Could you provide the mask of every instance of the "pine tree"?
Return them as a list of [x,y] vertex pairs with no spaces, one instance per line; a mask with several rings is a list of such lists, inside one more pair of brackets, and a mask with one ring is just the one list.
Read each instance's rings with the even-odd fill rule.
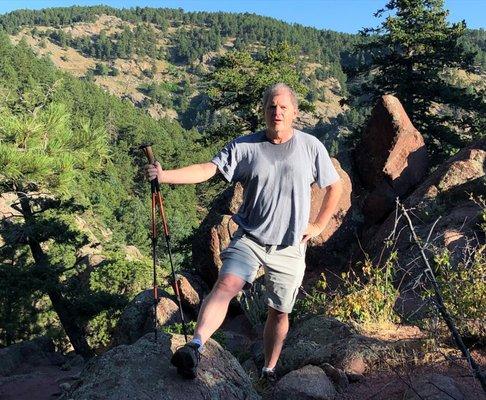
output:
[[392,94],[398,97],[412,121],[424,137],[435,162],[439,162],[481,135],[485,127],[485,105],[483,93],[453,84],[447,74],[460,69],[473,71],[474,54],[466,51],[459,41],[466,31],[465,21],[450,25],[447,20],[448,11],[443,9],[443,0],[389,0],[384,9],[377,11],[376,16],[381,17],[386,12],[392,12],[378,28],[365,29],[363,33],[374,39],[370,44],[360,45],[359,49],[371,51],[373,55],[371,63],[364,64],[355,72],[362,77],[368,75],[369,81],[358,92],[361,104],[364,97],[367,104],[374,103],[378,97],[384,94]]
[[[309,89],[301,83],[301,75],[296,67],[297,57],[295,50],[285,43],[284,44],[268,50],[262,54],[252,55],[249,51],[232,52],[222,57],[217,64],[215,69],[209,78],[210,88],[208,92],[213,110],[223,112],[230,115],[228,123],[232,125],[235,133],[240,134],[245,131],[254,131],[263,125],[263,120],[261,106],[261,100],[264,90],[270,85],[280,82],[288,84],[304,99]],[[303,99],[299,108],[306,110],[312,110],[313,106]]]
[[[21,274],[27,287],[47,294],[75,351],[87,358],[93,354],[84,334],[83,323],[79,317],[69,293],[66,293],[67,282],[61,283],[60,279],[73,265],[67,265],[73,249],[79,248],[86,240],[75,227],[74,217],[89,201],[81,195],[87,191],[79,189],[85,184],[90,174],[101,171],[108,160],[107,133],[99,129],[92,128],[87,121],[80,130],[73,131],[70,126],[70,117],[63,105],[51,103],[47,106],[35,109],[32,113],[15,114],[5,108],[0,114],[0,184],[3,191],[15,194],[18,200],[14,206],[19,213],[18,218],[1,221],[0,234],[7,242],[0,248],[1,269],[5,273],[5,260],[10,260],[12,268],[7,269]],[[30,252],[28,257],[25,252],[25,248]]]

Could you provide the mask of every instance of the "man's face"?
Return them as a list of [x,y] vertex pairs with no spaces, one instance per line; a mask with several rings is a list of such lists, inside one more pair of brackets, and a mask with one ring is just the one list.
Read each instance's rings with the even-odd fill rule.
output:
[[268,100],[265,110],[265,119],[267,128],[275,132],[290,130],[292,127],[293,122],[297,115],[297,109],[293,106],[290,94],[287,90],[281,90]]

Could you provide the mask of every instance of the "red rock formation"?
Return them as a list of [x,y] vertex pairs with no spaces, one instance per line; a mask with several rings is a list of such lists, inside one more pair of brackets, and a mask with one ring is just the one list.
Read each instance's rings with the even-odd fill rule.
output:
[[421,182],[427,171],[428,165],[428,159],[422,135],[414,127],[398,99],[390,95],[384,95],[373,110],[371,118],[364,132],[356,157],[357,170],[364,185],[370,192],[364,203],[363,212],[368,222],[374,223],[385,218],[394,207],[396,197],[402,197],[411,191],[415,186]]
[[[447,248],[451,253],[452,263],[457,263],[462,259],[465,246],[469,241],[469,245],[478,245],[482,235],[479,226],[482,210],[480,206],[470,199],[470,193],[478,197],[486,192],[485,166],[486,160],[486,139],[482,139],[468,148],[462,149],[459,153],[443,164],[433,173],[410,195],[403,202],[407,209],[414,208],[411,216],[417,235],[424,240],[429,237],[429,250],[434,246],[441,248]],[[403,285],[421,272],[423,266],[417,247],[411,238],[408,227],[403,218],[395,225],[395,215],[391,214],[377,229],[363,236],[363,245],[372,259],[376,260],[387,257],[387,252],[382,254],[384,243],[395,228],[395,243],[394,248],[398,254],[398,262],[395,269],[400,279],[404,276]]]
[[[340,164],[336,159],[332,159],[333,164],[337,171],[343,183],[343,192],[339,201],[336,213],[334,214],[325,230],[318,236],[311,240],[311,246],[322,245],[340,228],[347,213],[351,206],[351,201],[352,185],[351,180],[345,171],[341,168]],[[321,189],[316,185],[312,185],[310,221],[314,221],[317,216],[327,189]]]
[[177,281],[180,292],[182,304],[186,307],[190,308],[193,313],[197,314],[199,308],[200,300],[200,296],[194,288],[186,277],[182,275],[177,275]]

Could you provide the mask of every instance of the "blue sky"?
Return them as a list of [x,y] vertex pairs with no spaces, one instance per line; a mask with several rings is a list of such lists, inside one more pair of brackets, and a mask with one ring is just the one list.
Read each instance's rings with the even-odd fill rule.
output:
[[[383,6],[388,0],[158,0],[128,0],[122,1],[106,0],[102,1],[84,0],[0,0],[0,14],[22,8],[43,8],[76,5],[89,5],[104,4],[116,7],[127,7],[142,6],[172,8],[182,8],[187,11],[210,11],[249,12],[272,17],[292,23],[293,22],[322,29],[329,29],[343,32],[356,33],[362,28],[376,26],[379,21],[372,15],[375,11]],[[469,28],[486,28],[486,0],[445,0],[445,6],[450,12],[449,21],[455,22],[465,19]]]

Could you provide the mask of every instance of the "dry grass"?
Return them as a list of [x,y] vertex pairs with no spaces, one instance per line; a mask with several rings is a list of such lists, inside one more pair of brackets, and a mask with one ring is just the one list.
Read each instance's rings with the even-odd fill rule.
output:
[[449,76],[453,83],[453,84],[464,87],[467,86],[473,86],[482,91],[486,90],[486,74],[482,74],[480,75],[464,71],[464,70],[455,69],[450,71]]
[[83,22],[74,24],[70,26],[62,28],[63,31],[70,34],[75,38],[87,36],[99,35],[103,29],[109,37],[114,34],[122,31],[124,26],[128,26],[133,29],[135,25],[114,16],[104,15],[100,15],[96,21],[92,23]]
[[409,325],[400,325],[387,321],[388,322],[376,323],[368,323],[360,325],[359,328],[360,333],[366,336],[372,337],[377,339],[390,341],[403,340],[422,339],[427,336],[418,327]]
[[48,40],[44,40],[45,47],[40,46],[41,39],[37,37],[32,37],[29,31],[25,29],[18,34],[13,36],[10,36],[12,43],[17,44],[21,39],[25,39],[37,55],[42,56],[48,56],[55,65],[57,67],[68,72],[77,77],[84,76],[89,69],[94,67],[96,63],[92,58],[85,57],[72,48],[64,49]]

